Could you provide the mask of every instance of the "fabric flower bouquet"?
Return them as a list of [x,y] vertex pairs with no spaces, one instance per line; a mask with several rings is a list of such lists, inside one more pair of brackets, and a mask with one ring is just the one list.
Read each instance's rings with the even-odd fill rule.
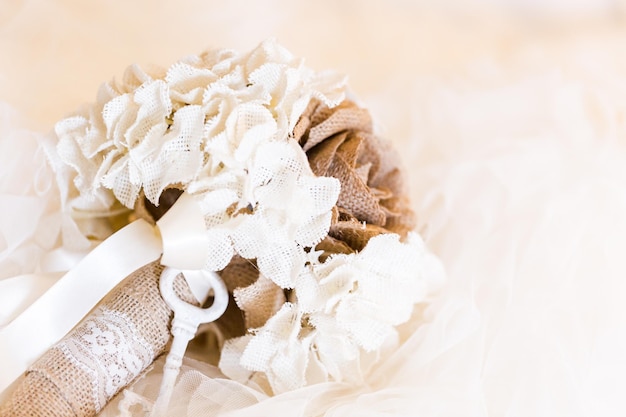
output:
[[[270,39],[245,55],[221,49],[186,58],[164,71],[129,67],[120,82],[105,83],[98,92],[96,102],[58,123],[45,148],[59,186],[63,210],[69,219],[64,242],[77,235],[99,251],[84,258],[94,271],[129,259],[141,263],[119,278],[94,309],[28,363],[24,373],[6,390],[0,410],[1,416],[94,416],[115,396],[131,384],[171,345],[172,305],[164,300],[162,276],[167,268],[176,270],[173,291],[179,300],[199,310],[216,302],[222,284],[228,302],[218,319],[201,326],[190,349],[218,367],[225,377],[273,395],[332,380],[359,385],[382,351],[397,345],[396,327],[410,319],[415,303],[425,303],[444,279],[441,265],[413,230],[415,223],[396,153],[374,134],[370,114],[346,96],[346,79],[331,72],[315,72]],[[144,263],[135,252],[155,244],[158,257]],[[145,238],[129,228],[138,223],[147,226]],[[166,404],[145,411],[166,414]],[[125,253],[110,254],[136,239]],[[5,334],[0,344],[18,343]]]

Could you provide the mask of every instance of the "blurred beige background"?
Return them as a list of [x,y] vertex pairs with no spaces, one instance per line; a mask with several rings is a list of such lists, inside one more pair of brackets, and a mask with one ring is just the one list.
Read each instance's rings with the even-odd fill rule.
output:
[[[317,69],[332,68],[349,74],[353,90],[363,98],[395,88],[394,94],[407,95],[406,86],[423,77],[433,77],[461,81],[471,72],[483,83],[495,83],[499,80],[487,71],[492,64],[513,68],[505,73],[508,78],[561,64],[565,71],[569,60],[581,59],[593,61],[598,54],[602,59],[617,60],[624,67],[625,56],[614,52],[624,48],[626,40],[626,2],[602,0],[537,0],[381,1],[353,0],[289,1],[285,0],[235,1],[198,0],[162,1],[1,0],[0,10],[0,99],[10,103],[43,129],[83,102],[91,101],[99,84],[117,75],[130,63],[168,65],[184,55],[198,53],[206,48],[225,47],[246,51],[267,37],[274,36],[295,54],[306,58],[309,65]],[[382,122],[395,130],[398,123],[391,115],[381,114]]]

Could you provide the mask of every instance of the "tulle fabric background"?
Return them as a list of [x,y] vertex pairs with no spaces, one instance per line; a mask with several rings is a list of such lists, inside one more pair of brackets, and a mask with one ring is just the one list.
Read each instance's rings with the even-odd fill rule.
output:
[[[54,258],[45,255],[58,246],[56,237],[63,224],[50,175],[37,149],[37,138],[51,129],[55,121],[94,97],[99,83],[119,74],[129,63],[168,65],[180,57],[214,46],[247,50],[271,35],[315,69],[334,68],[350,75],[352,90],[377,119],[379,133],[395,142],[405,161],[420,232],[445,265],[449,281],[432,306],[416,309],[413,320],[401,329],[402,348],[386,354],[364,387],[354,388],[337,383],[314,386],[273,398],[220,379],[215,368],[187,361],[172,415],[269,415],[546,416],[624,415],[626,384],[626,102],[626,3],[618,1],[443,1],[436,6],[422,1],[201,1],[7,1],[0,3],[0,279],[31,271]],[[146,379],[138,383],[137,394],[149,394]],[[116,403],[105,412],[116,415]],[[13,298],[5,290],[0,299]]]

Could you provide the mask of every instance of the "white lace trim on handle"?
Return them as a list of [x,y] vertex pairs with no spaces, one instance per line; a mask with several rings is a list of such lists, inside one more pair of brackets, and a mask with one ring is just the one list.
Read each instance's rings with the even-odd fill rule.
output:
[[93,401],[98,411],[121,389],[127,385],[144,369],[152,363],[155,353],[151,345],[142,338],[130,318],[121,312],[113,311],[103,307],[99,307],[96,312],[88,317],[82,326],[75,329],[71,335],[62,341],[56,346],[66,357],[71,363],[91,376]]

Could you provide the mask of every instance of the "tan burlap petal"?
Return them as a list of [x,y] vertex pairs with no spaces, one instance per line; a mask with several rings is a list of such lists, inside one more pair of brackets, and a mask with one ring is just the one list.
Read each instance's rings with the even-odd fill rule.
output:
[[225,269],[219,272],[220,276],[225,283],[230,294],[230,301],[226,312],[215,323],[224,338],[227,339],[244,335],[247,328],[245,315],[236,302],[236,289],[250,286],[258,279],[259,273],[254,260],[248,260],[236,255]]
[[354,253],[355,250],[348,244],[343,240],[338,239],[333,237],[329,235],[317,245],[315,249],[325,252],[320,258],[323,263],[327,257],[332,254],[349,254]]
[[362,222],[347,212],[342,211],[338,221],[332,224],[329,233],[335,240],[342,242],[354,251],[359,251],[363,249],[371,237],[390,232],[382,226]]
[[357,156],[362,140],[357,134],[350,133],[339,147],[333,156],[330,166],[324,175],[334,177],[339,179],[341,183],[341,189],[337,204],[340,207],[348,211],[355,217],[370,224],[374,224],[380,226],[384,226],[386,221],[386,217],[384,212],[380,203],[379,192],[375,189],[371,189],[368,185],[361,177],[356,167]]
[[229,291],[233,292],[236,288],[248,286],[257,280],[259,273],[255,260],[250,260],[243,258],[238,255],[235,255],[225,269],[219,272],[220,276],[225,283]]
[[234,297],[237,305],[245,314],[245,323],[247,328],[257,328],[263,326],[269,318],[275,314],[286,301],[286,298],[283,289],[264,276],[260,276],[253,284],[246,287],[239,288],[234,291]]
[[343,132],[329,138],[325,141],[309,151],[307,154],[310,166],[315,175],[324,176],[328,171],[333,161],[333,159],[340,145],[344,142],[348,135],[348,132]]
[[[307,109],[305,116],[310,124],[306,142],[303,143],[303,150],[307,151],[328,138],[340,132],[348,130],[370,132],[372,131],[372,121],[368,110],[356,107],[351,101],[345,101],[336,107],[330,109],[313,100]],[[294,135],[296,135],[296,129],[303,129],[306,123],[302,123],[294,129]],[[295,136],[298,141],[300,136]]]

